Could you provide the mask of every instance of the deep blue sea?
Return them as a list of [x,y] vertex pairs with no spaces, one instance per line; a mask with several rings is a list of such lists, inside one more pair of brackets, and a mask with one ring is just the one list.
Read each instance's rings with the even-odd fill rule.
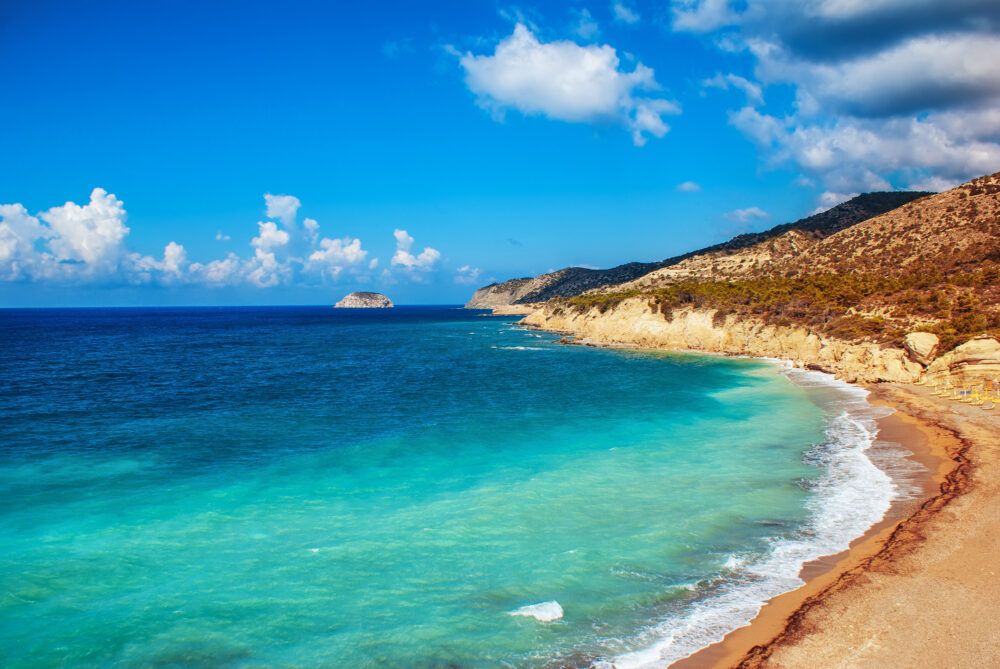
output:
[[666,666],[750,619],[764,599],[797,586],[802,562],[840,550],[885,512],[896,486],[866,458],[875,416],[859,390],[765,361],[567,346],[550,333],[528,331],[499,318],[452,307],[401,307],[390,310],[338,310],[327,307],[0,310],[0,665],[7,667],[403,667]]

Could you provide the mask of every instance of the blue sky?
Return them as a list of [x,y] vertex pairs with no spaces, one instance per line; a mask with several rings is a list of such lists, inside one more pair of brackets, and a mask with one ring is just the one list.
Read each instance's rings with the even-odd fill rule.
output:
[[480,285],[572,265],[606,267],[634,260],[651,261],[798,218],[867,190],[918,188],[940,190],[1000,168],[1000,8],[987,0],[821,0],[525,3],[135,2],[36,2],[0,6],[0,63],[5,101],[0,114],[0,306],[134,304],[324,304],[352,290],[379,290],[400,303],[460,303]]

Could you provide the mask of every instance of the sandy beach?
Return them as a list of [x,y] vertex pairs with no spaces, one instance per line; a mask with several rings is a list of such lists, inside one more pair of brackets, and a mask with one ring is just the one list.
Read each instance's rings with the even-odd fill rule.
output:
[[1000,409],[991,411],[934,396],[927,387],[884,384],[871,387],[870,402],[894,407],[896,413],[880,422],[879,441],[902,443],[928,469],[922,498],[896,504],[886,518],[853,543],[849,550],[804,566],[805,586],[770,600],[750,625],[731,632],[724,640],[670,666],[679,669],[710,667],[975,667],[1000,666],[1000,624],[995,620],[996,605],[1000,600],[1000,557]]

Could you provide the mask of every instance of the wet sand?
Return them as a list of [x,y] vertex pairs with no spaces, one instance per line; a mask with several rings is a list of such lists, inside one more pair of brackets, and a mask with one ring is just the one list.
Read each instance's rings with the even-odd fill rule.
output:
[[706,667],[951,667],[1000,666],[1000,624],[995,617],[1000,601],[1000,445],[1000,406],[994,412],[932,396],[928,388],[917,386],[873,385],[870,402],[891,406],[898,412],[879,422],[879,441],[900,443],[927,469],[916,483],[924,491],[912,499],[895,504],[884,519],[842,553],[807,564],[801,573],[806,585],[770,600],[750,625],[731,632],[724,640],[670,666],[677,669],[700,669]]

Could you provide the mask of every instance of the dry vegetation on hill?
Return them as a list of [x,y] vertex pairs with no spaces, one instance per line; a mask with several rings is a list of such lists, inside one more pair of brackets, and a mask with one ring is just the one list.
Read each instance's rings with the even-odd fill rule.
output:
[[[500,306],[543,302],[552,298],[576,296],[590,290],[599,290],[609,285],[623,285],[627,282],[649,284],[659,276],[713,278],[745,274],[752,265],[762,266],[773,260],[800,253],[804,248],[855,224],[930,194],[925,192],[875,192],[863,194],[828,210],[797,221],[776,226],[766,231],[742,234],[725,242],[653,263],[634,262],[603,270],[595,270],[577,267],[567,268],[532,278],[523,278],[490,285],[477,290],[466,306],[470,308],[489,308]],[[621,289],[626,290],[636,286],[629,285]]]
[[916,329],[939,334],[943,352],[980,334],[1000,334],[1000,174],[980,178],[943,194],[925,197],[821,239],[796,230],[728,255],[702,256],[670,268],[661,269],[641,279],[567,300],[566,307],[580,309],[595,307],[602,311],[628,297],[644,295],[669,319],[673,310],[687,306],[717,309],[718,320],[731,313],[757,316],[777,325],[797,324],[836,338],[855,341],[866,340],[899,346],[903,333]]

